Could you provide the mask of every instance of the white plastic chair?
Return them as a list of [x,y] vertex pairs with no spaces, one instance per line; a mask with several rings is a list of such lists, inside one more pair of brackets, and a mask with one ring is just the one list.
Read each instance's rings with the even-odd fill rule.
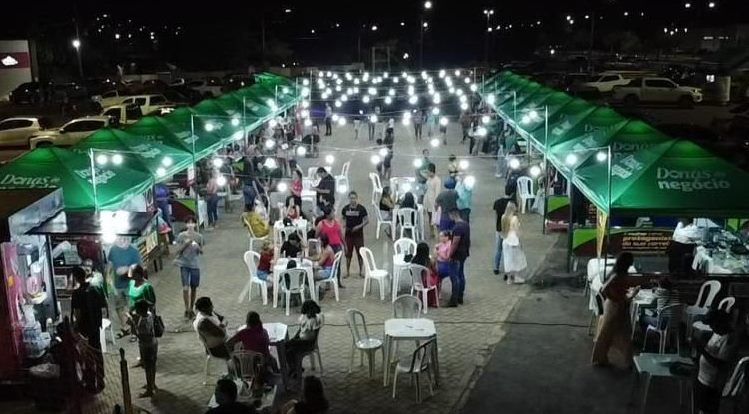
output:
[[421,386],[420,379],[422,372],[427,375],[428,384],[431,396],[434,396],[432,381],[433,383],[431,361],[431,357],[434,351],[435,341],[432,339],[419,346],[414,352],[409,365],[403,365],[398,361],[395,367],[393,381],[392,399],[396,399],[396,392],[398,375],[402,373],[411,375],[412,384],[415,382],[416,390],[416,398],[417,402],[421,402]]
[[253,381],[263,368],[266,362],[263,354],[249,350],[242,349],[231,353],[230,359],[232,362],[236,376],[250,385],[246,388],[249,390]]
[[318,178],[317,177],[317,171],[318,167],[309,167],[308,170],[307,174],[307,178],[311,179],[313,182],[317,182]]
[[[726,297],[719,302],[717,309],[725,312],[730,313],[736,301],[735,297]],[[697,321],[692,324],[692,332],[700,332],[700,334],[707,332],[712,332],[712,328],[702,321]]]
[[692,326],[695,321],[703,318],[708,312],[717,295],[721,289],[721,283],[716,280],[709,280],[704,282],[700,288],[695,304],[685,307],[684,311],[686,315],[686,324],[687,328],[686,337],[691,339],[692,330]]
[[749,372],[749,355],[739,360],[735,367],[731,376],[725,384],[722,393],[722,397],[732,400],[734,408],[733,413],[739,413],[738,409],[740,408],[741,400],[746,383],[747,377],[747,372]]
[[[287,226],[277,230],[279,235],[278,240],[275,240],[275,244],[279,247],[286,241],[291,234],[298,233],[297,227],[291,226]],[[303,240],[302,235],[299,235],[300,240]]]
[[423,282],[422,275],[427,274],[431,271],[423,266],[415,264],[409,264],[408,269],[411,274],[411,279],[412,283],[411,290],[411,295],[413,295],[415,290],[421,297],[421,301],[424,306],[423,307],[424,314],[428,314],[428,292],[432,290],[436,290],[437,300],[437,307],[439,307],[439,292],[437,289],[437,285],[428,285],[429,278],[427,276],[427,286]]
[[527,205],[529,201],[535,200],[536,196],[533,190],[533,180],[529,177],[524,176],[517,179],[517,192],[520,199],[520,206],[521,214],[525,214]]
[[417,244],[414,240],[407,238],[400,238],[394,242],[394,250],[395,254],[401,255],[414,254],[416,253]]
[[307,242],[306,249],[307,249],[305,257],[313,258],[317,258],[321,251],[321,245],[319,239],[308,239]]
[[107,340],[106,335],[108,331],[109,334],[109,338],[112,344],[116,344],[112,325],[111,320],[106,318],[102,318],[102,324],[99,331],[100,337],[101,349],[103,353],[107,353]]
[[409,295],[401,295],[393,303],[393,317],[395,318],[416,319],[421,317],[422,302],[417,297]]
[[[669,337],[673,336],[676,340],[677,354],[680,354],[679,335],[679,329],[683,307],[682,303],[662,307],[657,317],[656,326],[649,325],[646,330],[643,342],[643,351],[647,343],[648,334],[652,332],[658,334],[659,338],[659,353],[664,354]],[[664,323],[663,318],[668,318],[667,322]]]
[[[296,268],[294,269],[288,269],[281,272],[279,283],[281,290],[285,295],[286,309],[286,315],[288,316],[290,312],[290,299],[292,294],[300,294],[302,303],[304,302],[305,292],[307,285],[307,270],[300,268]],[[285,277],[285,275],[289,275],[289,283],[287,288]]]
[[400,228],[400,238],[403,238],[406,231],[410,231],[411,237],[415,241],[418,237],[418,233],[416,224],[417,210],[409,208],[402,208],[397,210],[397,224]]
[[255,235],[249,222],[245,221],[245,227],[247,228],[249,237],[249,249],[250,251],[254,251],[254,246],[255,242],[262,242],[269,239],[269,235],[264,236],[262,237],[258,237]]
[[330,276],[325,279],[315,281],[315,287],[319,292],[319,287],[323,284],[328,283],[333,284],[333,286],[336,302],[340,301],[339,300],[338,275],[342,256],[342,251],[335,254]]
[[383,340],[370,336],[368,332],[364,315],[362,312],[356,309],[349,309],[346,313],[346,320],[352,334],[352,345],[350,361],[349,372],[352,372],[355,353],[358,349],[361,357],[360,364],[362,364],[364,354],[366,354],[368,359],[369,373],[370,379],[373,375],[374,371],[374,358],[377,350],[383,351],[383,362],[384,360]]
[[589,324],[588,330],[588,334],[590,337],[593,333],[594,324],[597,328],[597,321],[599,317],[603,315],[604,310],[603,306],[605,300],[602,294],[599,291],[595,296],[595,311],[591,313],[591,318]]
[[350,165],[350,161],[347,161],[342,167],[341,174],[335,177],[336,185],[336,189],[344,185],[347,189],[350,189],[348,173]]
[[385,298],[385,287],[389,274],[386,270],[378,269],[375,262],[372,251],[364,246],[359,249],[360,254],[363,258],[365,266],[365,280],[364,280],[362,297],[366,297],[367,290],[371,290],[371,281],[375,279],[378,283],[380,292],[380,298],[383,302]]
[[376,202],[372,202],[373,209],[376,213],[377,221],[376,238],[379,240],[380,233],[383,226],[388,226],[393,234],[394,232],[393,227],[393,223],[392,218],[389,220],[384,220],[382,216],[382,212],[380,211],[379,206]]
[[[268,283],[257,276],[257,264],[260,258],[260,254],[253,251],[245,251],[243,259],[249,274],[248,301],[251,302],[252,286],[258,284],[261,290],[263,305],[267,305],[268,301]],[[240,296],[240,303],[242,298]]]

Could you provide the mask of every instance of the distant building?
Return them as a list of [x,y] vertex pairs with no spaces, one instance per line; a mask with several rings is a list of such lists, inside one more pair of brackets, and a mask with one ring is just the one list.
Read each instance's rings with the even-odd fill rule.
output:
[[749,45],[749,25],[744,24],[742,25],[731,25],[719,27],[696,29],[697,33],[696,42],[697,49],[710,52],[715,52],[723,49],[740,47]]
[[23,83],[32,81],[34,77],[35,62],[33,62],[29,41],[25,40],[0,40],[0,100],[5,100],[11,91]]

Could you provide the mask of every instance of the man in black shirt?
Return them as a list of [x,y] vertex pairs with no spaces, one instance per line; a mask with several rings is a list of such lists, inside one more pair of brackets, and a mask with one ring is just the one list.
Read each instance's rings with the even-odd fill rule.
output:
[[464,267],[466,259],[469,257],[470,245],[470,228],[467,222],[464,221],[458,209],[454,209],[449,212],[450,219],[454,221],[453,234],[453,240],[451,246],[451,250],[452,270],[450,276],[452,288],[451,297],[447,307],[456,307],[463,304],[463,299],[465,288],[465,280]]
[[298,234],[293,233],[288,236],[287,242],[286,240],[282,245],[280,251],[281,257],[292,258],[298,258],[302,250],[301,243],[300,239]]
[[367,210],[363,206],[358,203],[358,194],[353,191],[349,193],[349,201],[351,202],[342,209],[342,215],[345,221],[345,238],[347,265],[346,263],[347,272],[345,277],[349,277],[352,253],[356,252],[360,271],[360,276],[362,276],[363,262],[360,254],[359,249],[364,246],[363,228],[368,224]]
[[321,178],[318,186],[313,189],[317,194],[317,206],[320,211],[323,207],[327,205],[333,208],[335,203],[335,178],[331,175],[328,172],[324,167],[319,167],[317,170],[317,175]]
[[502,244],[503,240],[502,233],[502,227],[501,220],[507,205],[512,199],[508,197],[499,197],[494,203],[493,207],[496,217],[496,242],[494,264],[493,271],[495,275],[499,275],[502,256]]
[[104,388],[104,373],[103,358],[101,353],[100,330],[102,323],[102,308],[106,307],[106,302],[99,290],[89,285],[86,279],[86,272],[80,267],[74,267],[72,273],[74,279],[79,287],[73,292],[71,300],[71,307],[75,329],[82,335],[87,338],[89,346],[94,350],[95,366],[88,365],[84,375],[84,386],[92,392],[97,392]]

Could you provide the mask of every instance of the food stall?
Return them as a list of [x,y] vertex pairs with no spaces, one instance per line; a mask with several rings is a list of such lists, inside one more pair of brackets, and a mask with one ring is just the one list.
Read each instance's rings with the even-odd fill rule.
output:
[[24,368],[33,365],[33,361],[42,356],[49,344],[50,338],[46,321],[57,319],[56,295],[53,285],[50,246],[47,238],[29,233],[32,228],[63,210],[62,190],[56,189],[0,190],[0,197],[3,201],[0,205],[0,253],[2,281],[0,285],[0,358],[0,381],[22,381],[25,375]]

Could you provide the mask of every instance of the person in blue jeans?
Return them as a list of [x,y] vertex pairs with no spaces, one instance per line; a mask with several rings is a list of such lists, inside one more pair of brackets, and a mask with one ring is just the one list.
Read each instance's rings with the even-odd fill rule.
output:
[[495,253],[493,271],[494,275],[499,275],[501,270],[502,258],[502,248],[503,238],[501,220],[502,216],[504,213],[507,205],[512,199],[508,197],[501,197],[494,201],[493,210],[495,211],[496,219],[496,224]]
[[203,253],[202,248],[204,244],[204,240],[201,234],[197,232],[197,223],[195,217],[188,217],[186,221],[186,230],[180,233],[177,237],[176,243],[178,248],[174,262],[180,269],[183,294],[183,299],[185,308],[184,315],[187,320],[195,317],[193,309],[196,298],[197,289],[200,284],[200,257]]
[[450,210],[449,215],[450,219],[455,223],[452,232],[453,236],[450,256],[452,263],[450,277],[452,288],[451,297],[447,307],[456,307],[463,304],[465,288],[465,274],[464,272],[465,262],[469,256],[470,246],[470,228],[467,222],[462,219],[460,212],[457,208]]
[[206,188],[206,197],[208,221],[208,225],[215,228],[218,218],[218,213],[217,213],[219,198],[218,193],[219,189],[218,180],[219,175],[218,171],[214,171],[212,177],[208,182]]

